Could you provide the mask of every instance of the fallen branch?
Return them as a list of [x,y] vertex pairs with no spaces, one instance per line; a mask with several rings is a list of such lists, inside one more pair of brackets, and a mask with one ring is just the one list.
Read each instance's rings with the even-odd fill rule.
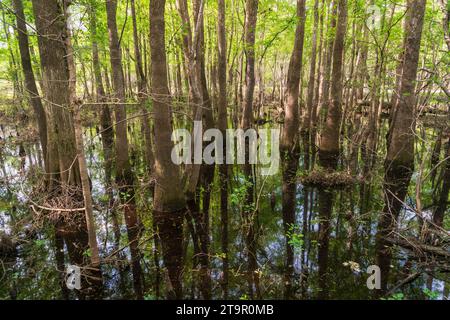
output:
[[405,240],[392,238],[386,238],[386,241],[393,244],[398,245],[407,249],[414,251],[418,251],[418,250],[432,254],[446,259],[450,259],[450,252],[446,250],[439,247],[437,247],[417,242],[416,240],[412,239]]
[[417,279],[420,275],[422,273],[418,272],[417,272],[410,275],[404,279],[402,280],[390,290],[389,291],[389,292],[384,295],[386,296],[390,296],[396,292],[399,289],[405,285],[411,283]]
[[35,204],[30,206],[36,214],[36,212],[37,212],[34,207],[36,206],[37,207],[40,209],[50,211],[67,212],[76,212],[83,211],[85,210],[84,206],[83,208],[75,208],[71,209],[63,208],[57,208],[47,207]]

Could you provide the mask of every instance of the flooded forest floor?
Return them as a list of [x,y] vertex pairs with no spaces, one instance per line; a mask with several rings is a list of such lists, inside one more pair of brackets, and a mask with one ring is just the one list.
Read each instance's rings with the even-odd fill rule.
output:
[[[302,147],[296,181],[293,185],[295,196],[295,222],[286,230],[283,226],[281,199],[283,190],[280,173],[272,176],[261,176],[259,167],[255,167],[255,194],[257,201],[256,234],[256,246],[260,293],[262,299],[277,299],[284,296],[286,280],[291,283],[293,298],[308,299],[322,298],[333,299],[441,299],[448,296],[450,259],[448,233],[450,222],[447,208],[441,232],[431,233],[433,215],[438,205],[440,187],[445,169],[436,169],[448,150],[448,142],[441,133],[446,124],[445,117],[434,115],[422,116],[418,124],[420,138],[416,141],[415,169],[406,199],[395,229],[389,237],[392,241],[389,286],[390,290],[382,296],[367,287],[369,267],[376,264],[378,253],[376,243],[378,221],[384,205],[383,170],[383,157],[376,155],[370,169],[365,165],[364,158],[353,150],[358,141],[358,133],[344,139],[342,149],[357,156],[342,156],[337,171],[329,172],[315,163],[316,152],[305,153]],[[7,119],[4,115],[0,130],[1,142],[0,227],[2,263],[0,293],[0,298],[35,299],[61,298],[61,294],[56,289],[64,278],[64,270],[56,269],[58,250],[68,250],[58,246],[52,227],[42,216],[45,212],[39,204],[40,195],[36,193],[43,180],[43,157],[35,128],[28,116]],[[99,127],[95,122],[96,114],[92,110],[83,117],[86,152],[91,182],[100,254],[105,261],[102,265],[106,298],[132,298],[134,294],[131,286],[130,256],[126,230],[120,215],[114,213],[123,210],[113,186],[108,188],[105,184],[104,157]],[[140,121],[137,116],[128,126],[133,171],[136,175],[135,196],[137,211],[142,224],[142,232],[139,241],[145,299],[161,299],[168,279],[160,260],[159,245],[154,239],[152,223],[152,197],[148,187],[152,179],[146,172]],[[247,299],[246,262],[242,208],[245,204],[245,180],[238,165],[233,165],[228,184],[230,189],[229,206],[228,298]],[[223,298],[223,254],[221,250],[221,222],[219,214],[219,182],[216,177],[212,187],[210,213],[210,272],[213,298]],[[200,271],[190,239],[189,226],[184,224],[184,243],[182,280],[185,298],[196,298],[200,296]],[[286,240],[294,250],[293,269],[286,268]],[[380,137],[386,134],[387,126],[385,118],[381,125]],[[277,127],[271,123],[260,127]],[[310,166],[305,168],[305,158]]]

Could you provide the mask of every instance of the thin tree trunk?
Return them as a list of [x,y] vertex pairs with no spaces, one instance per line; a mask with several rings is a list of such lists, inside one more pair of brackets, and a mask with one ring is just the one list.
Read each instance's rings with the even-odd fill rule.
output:
[[[225,15],[226,9],[225,0],[218,0],[218,24],[217,28],[218,54],[218,84],[219,88],[218,103],[218,125],[224,137],[226,132],[227,126],[227,55],[226,33],[225,24]],[[228,168],[226,163],[219,166],[220,188],[220,210],[221,232],[221,247],[223,256],[222,263],[222,273],[223,271],[222,281],[223,299],[228,299],[229,266],[228,233]],[[223,142],[224,150],[223,154],[226,155],[226,146],[225,141]]]
[[[248,262],[247,269],[249,297],[253,299],[256,293],[257,298],[261,298],[259,283],[259,276],[257,272],[258,264],[256,254],[256,245],[255,224],[257,208],[253,208],[254,201],[253,197],[254,189],[254,178],[252,172],[252,166],[249,162],[250,157],[249,153],[250,149],[248,139],[245,143],[245,153],[246,157],[243,171],[245,178],[249,186],[246,191],[246,205],[243,213],[245,230],[245,239]],[[241,123],[241,128],[245,131],[253,127],[253,100],[255,84],[255,39],[258,5],[258,0],[246,0],[246,8],[244,40],[244,50],[246,57],[246,68],[245,77],[246,83],[245,92],[243,100],[243,111]]]
[[443,171],[442,177],[443,181],[442,185],[441,190],[438,197],[437,206],[433,214],[433,222],[438,226],[443,227],[444,216],[448,205],[448,198],[450,187],[450,137],[447,143],[446,148],[445,159],[446,159],[443,165]]
[[25,81],[25,88],[30,98],[30,102],[32,106],[37,119],[40,140],[44,157],[44,164],[47,171],[48,169],[46,165],[47,161],[47,124],[45,112],[36,84],[31,62],[31,58],[29,50],[29,44],[25,17],[23,7],[22,0],[14,0],[13,3],[16,16],[17,32],[17,36],[18,40],[23,72]]
[[330,289],[329,280],[330,280],[328,267],[329,263],[329,245],[331,228],[330,227],[333,202],[333,190],[320,189],[318,194],[319,214],[319,221],[318,250],[318,277],[319,275],[318,284],[319,290],[318,299],[329,299],[329,287]]
[[[111,208],[114,201],[112,186],[112,171],[113,159],[114,137],[114,133],[109,106],[106,103],[106,95],[103,83],[97,38],[97,23],[96,4],[92,2],[89,6],[90,29],[91,33],[92,53],[93,68],[96,90],[96,102],[100,104],[101,111],[100,114],[100,133],[102,142],[102,146],[104,158],[105,183],[105,187],[109,202],[108,206],[112,217],[114,237],[114,249],[116,252],[119,248],[120,240],[120,228],[116,210]],[[120,268],[120,282],[124,281],[124,276],[122,268]]]
[[299,88],[302,66],[303,47],[305,27],[305,0],[297,0],[297,25],[294,46],[290,60],[287,78],[287,85],[285,115],[283,130],[281,138],[280,149],[282,157],[282,207],[284,232],[286,236],[286,254],[284,298],[289,299],[293,298],[292,280],[293,276],[294,252],[293,248],[289,243],[289,235],[293,230],[295,222],[296,192],[296,176],[299,160],[299,155],[300,151],[298,130],[299,128]]
[[142,119],[142,123],[144,131],[144,137],[145,153],[146,165],[148,169],[150,176],[153,169],[154,163],[154,159],[152,147],[151,135],[151,131],[147,107],[146,106],[146,102],[148,101],[147,84],[147,80],[144,71],[142,63],[142,58],[139,45],[139,39],[138,35],[136,15],[135,4],[135,0],[131,0],[131,8],[133,27],[133,35],[136,66],[136,70],[138,82],[138,98],[141,105]]
[[93,277],[92,284],[93,291],[89,295],[97,299],[101,299],[103,295],[102,292],[102,276],[100,263],[101,263],[96,235],[96,231],[92,200],[90,181],[88,174],[86,159],[84,151],[84,147],[80,114],[81,105],[81,101],[76,101],[74,104],[74,127],[78,160],[81,179],[82,190],[84,202],[86,221],[88,236],[88,240],[90,251],[90,258],[92,267],[94,270],[90,269],[89,272]]
[[117,7],[117,0],[106,0],[107,21],[109,34],[110,57],[111,62],[113,86],[117,105],[115,106],[116,130],[116,142],[115,146],[116,158],[116,181],[118,185],[119,194],[124,209],[124,213],[127,230],[130,249],[134,288],[137,299],[143,299],[142,269],[140,263],[141,254],[138,246],[138,242],[140,237],[140,223],[136,211],[134,185],[134,179],[129,160],[129,153],[127,133],[126,109],[124,104],[125,100],[125,85],[124,76],[122,68],[122,57],[117,29],[116,17]]
[[311,56],[310,65],[308,86],[307,93],[306,107],[307,109],[304,115],[303,121],[303,125],[302,130],[309,130],[311,126],[311,122],[313,110],[314,96],[315,77],[316,65],[316,58],[318,26],[319,22],[319,10],[318,8],[319,4],[319,0],[315,0],[314,5],[313,14],[314,12],[314,20],[313,33],[311,43]]
[[[205,130],[213,128],[214,124],[212,113],[212,106],[208,91],[205,72],[204,25],[204,0],[193,0],[194,22],[194,29],[192,32],[190,25],[188,8],[186,0],[178,0],[178,10],[184,25],[185,30],[183,38],[183,46],[185,57],[188,63],[188,71],[190,95],[194,104],[194,120],[199,121],[204,120]],[[211,280],[209,268],[209,210],[211,189],[214,176],[214,165],[198,164],[191,165],[191,168],[187,191],[187,201],[190,215],[194,220],[195,224],[194,237],[193,241],[200,241],[197,247],[201,250],[193,258],[200,263],[199,282],[199,287],[204,299],[211,299]],[[200,212],[200,207],[198,194],[202,194],[202,201],[203,205],[202,212]]]
[[[201,284],[200,288],[204,299],[211,299],[211,277],[209,267],[210,263],[209,258],[209,249],[210,243],[209,236],[209,215],[211,191],[215,168],[214,164],[202,164],[200,174],[200,184],[197,191],[202,195],[202,215],[200,218],[200,223],[198,229],[200,229],[199,235],[201,252],[199,259],[201,266],[200,274]],[[196,21],[196,28],[195,33],[197,42],[195,51],[198,61],[196,65],[202,98],[203,117],[206,131],[214,127],[213,111],[206,78],[204,27],[204,0],[194,0],[194,21]]]

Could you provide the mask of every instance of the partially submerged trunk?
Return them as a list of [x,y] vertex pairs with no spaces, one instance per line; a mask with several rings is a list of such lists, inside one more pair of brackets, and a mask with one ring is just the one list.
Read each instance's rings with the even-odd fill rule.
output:
[[165,6],[165,0],[151,0],[150,5],[150,25],[151,75],[151,91],[154,111],[155,139],[155,176],[156,180],[154,198],[154,218],[162,244],[164,265],[167,269],[170,282],[168,296],[170,298],[182,298],[182,277],[183,229],[183,222],[185,211],[185,203],[179,169],[171,160],[171,153],[173,146],[171,139],[172,130],[170,110],[171,102],[168,92],[168,88],[165,45],[165,22],[164,18]]
[[[47,140],[48,152],[47,187],[52,196],[58,197],[62,195],[70,197],[69,202],[76,202],[82,198],[81,185],[81,180],[77,157],[73,120],[70,110],[70,78],[67,43],[64,38],[68,36],[65,14],[62,7],[57,2],[48,0],[32,0],[36,22],[36,29],[40,35],[54,34],[59,36],[55,37],[38,36],[38,41],[43,79],[44,95],[47,102],[46,106],[47,116]],[[84,254],[88,247],[88,236],[85,218],[81,211],[73,211],[70,221],[64,218],[61,211],[56,223],[56,232],[58,237],[62,237],[67,247],[70,263],[80,266],[86,265]],[[80,299],[86,298],[89,288],[87,279],[82,277],[82,290],[77,292]]]
[[[260,297],[259,278],[257,271],[258,266],[256,252],[255,219],[256,221],[257,208],[254,208],[254,179],[252,171],[252,166],[249,162],[250,157],[249,153],[250,149],[248,139],[245,142],[245,154],[246,158],[243,167],[243,172],[248,185],[246,192],[246,205],[243,211],[244,222],[245,242],[247,254],[247,266],[248,288],[250,298]],[[253,124],[253,100],[255,84],[255,37],[258,7],[258,0],[246,0],[245,30],[244,35],[244,49],[246,57],[245,85],[245,92],[243,102],[243,107],[241,124],[241,128],[245,131],[252,128]]]
[[[184,55],[188,65],[188,81],[190,94],[193,104],[193,117],[195,121],[201,121],[205,131],[214,127],[214,123],[212,109],[212,104],[209,96],[206,78],[205,69],[204,14],[204,1],[200,0],[193,1],[193,15],[194,27],[192,31],[189,18],[188,5],[186,0],[179,0],[177,3],[180,16],[182,20],[184,29],[183,40],[183,45]],[[214,176],[214,165],[202,164],[194,164],[189,166],[188,175],[188,183],[186,192],[187,204],[189,211],[188,219],[193,219],[192,230],[193,241],[198,243],[193,246],[198,249],[198,252],[194,252],[194,264],[199,264],[199,269],[198,286],[204,299],[211,299],[211,277],[209,267],[209,211],[212,183]],[[202,208],[200,208],[200,200],[202,204]]]
[[87,227],[90,258],[91,264],[90,274],[92,277],[90,280],[92,284],[92,291],[88,294],[98,299],[102,299],[102,277],[99,250],[96,236],[97,236],[95,224],[95,220],[93,210],[93,203],[91,191],[90,179],[88,173],[87,164],[85,155],[80,114],[81,105],[81,101],[73,101],[74,126],[75,134],[77,155],[80,173],[82,190],[85,209],[85,218]]
[[[218,27],[217,25],[218,50],[218,126],[224,137],[227,129],[227,122],[228,118],[227,113],[227,54],[225,19],[225,0],[218,0]],[[229,262],[228,235],[228,167],[226,163],[219,165],[220,189],[220,210],[221,232],[221,248],[223,256],[222,263],[222,273],[223,271],[222,282],[223,298],[227,300],[228,296]],[[226,147],[225,138],[224,138],[223,145],[224,154],[226,154]]]
[[426,0],[408,2],[407,8],[410,12],[407,22],[405,38],[405,48],[402,75],[400,85],[399,96],[397,100],[395,117],[392,122],[390,141],[385,162],[385,176],[384,181],[385,195],[385,206],[379,220],[376,245],[377,249],[377,263],[381,270],[381,286],[382,292],[386,292],[392,255],[391,251],[392,247],[385,239],[396,227],[399,214],[406,196],[408,187],[414,168],[414,146],[415,110],[416,99],[415,92],[419,53]]
[[282,182],[283,180],[282,205],[284,232],[286,236],[286,269],[284,283],[285,283],[284,294],[284,299],[290,299],[294,297],[292,285],[294,266],[294,249],[290,243],[289,234],[293,232],[295,226],[296,194],[297,181],[296,176],[299,160],[300,149],[298,132],[300,119],[299,114],[299,87],[302,64],[303,48],[305,25],[305,0],[297,0],[297,24],[294,47],[291,55],[287,78],[287,86],[285,116],[283,130],[280,145],[280,151],[282,159]]
[[110,58],[111,62],[113,87],[114,87],[115,107],[114,105],[115,114],[116,142],[115,146],[116,162],[116,181],[118,185],[118,190],[124,213],[131,255],[131,261],[133,277],[133,285],[137,299],[143,299],[143,295],[142,270],[140,262],[141,256],[139,246],[139,241],[141,229],[139,220],[137,214],[135,200],[134,179],[129,160],[129,151],[127,133],[127,118],[125,104],[125,81],[122,66],[122,57],[117,28],[116,16],[117,8],[117,0],[106,0],[107,19],[109,35]]
[[441,173],[442,179],[442,184],[441,189],[437,198],[437,205],[433,214],[433,221],[438,227],[443,227],[444,217],[446,210],[448,206],[448,197],[450,189],[450,135],[447,133],[448,139],[446,146],[446,151],[444,155],[445,159],[442,165],[442,169]]

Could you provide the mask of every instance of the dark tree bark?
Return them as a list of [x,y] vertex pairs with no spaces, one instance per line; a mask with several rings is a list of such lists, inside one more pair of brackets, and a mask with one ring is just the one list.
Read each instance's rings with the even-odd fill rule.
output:
[[[106,101],[106,94],[103,83],[100,61],[97,35],[97,9],[96,4],[92,1],[89,5],[89,20],[91,36],[93,69],[96,91],[96,101],[100,106],[100,132],[104,159],[105,183],[106,194],[108,195],[108,207],[113,226],[114,240],[114,250],[118,250],[120,245],[120,238],[121,238],[119,221],[117,215],[117,210],[112,208],[114,201],[112,182],[113,153],[114,143],[114,132],[111,117],[110,109]],[[125,279],[124,268],[119,264],[120,282],[122,287],[124,287]],[[119,252],[119,259],[122,255]]]
[[[49,182],[57,175],[56,181],[65,181],[75,184],[80,182],[79,172],[76,166],[71,166],[76,154],[75,149],[75,140],[73,128],[73,120],[68,111],[60,106],[68,108],[70,106],[69,95],[69,68],[66,56],[67,50],[65,45],[66,29],[66,23],[63,11],[62,3],[50,1],[33,1],[33,6],[36,22],[36,27],[39,34],[38,40],[45,93],[45,97],[48,102],[47,111],[49,117],[47,120],[48,162],[49,160],[48,171],[52,173],[48,178]],[[52,3],[46,9],[48,2]],[[52,143],[50,146],[50,139]]]
[[31,58],[29,50],[29,44],[25,18],[22,0],[14,0],[13,3],[16,16],[17,36],[22,64],[22,68],[25,82],[25,88],[30,98],[30,101],[37,119],[40,140],[44,157],[44,163],[46,170],[48,170],[47,165],[47,124],[45,111],[37,88],[31,62]]
[[333,56],[332,53],[333,49],[334,41],[333,35],[336,28],[337,5],[337,0],[332,0],[331,8],[328,12],[328,18],[329,24],[327,30],[325,40],[325,49],[326,51],[324,55],[323,64],[322,80],[320,96],[319,112],[326,113],[328,109],[329,103],[330,82],[332,66],[332,60]]
[[336,168],[340,149],[339,141],[341,116],[342,110],[342,89],[343,85],[342,72],[342,68],[344,56],[344,44],[347,22],[347,0],[336,0],[338,3],[338,19],[333,49],[332,77],[330,94],[331,96],[331,101],[329,105],[325,126],[322,133],[319,149],[319,159],[324,167]]
[[[225,13],[226,9],[225,0],[218,0],[218,24],[217,28],[218,54],[218,84],[219,88],[218,97],[218,125],[224,137],[226,132],[227,126],[227,55],[226,33],[225,24]],[[229,263],[228,252],[228,168],[225,163],[219,166],[220,188],[220,208],[221,230],[221,247],[223,256],[222,263],[222,273],[223,271],[222,282],[223,298],[228,299]],[[224,148],[223,154],[226,154],[226,143],[224,138],[223,144]]]
[[140,236],[140,223],[136,212],[134,184],[134,179],[129,160],[129,151],[127,133],[127,124],[125,103],[125,82],[122,67],[122,57],[117,28],[116,16],[117,8],[117,0],[106,0],[107,21],[109,34],[110,57],[115,100],[116,136],[115,152],[116,154],[116,181],[118,185],[119,194],[123,207],[132,261],[133,285],[137,299],[142,299],[143,295],[142,270],[140,262],[141,256],[138,244]]
[[88,173],[87,164],[85,155],[80,114],[81,105],[81,101],[73,103],[74,126],[77,154],[81,180],[81,185],[85,210],[85,218],[88,236],[88,240],[90,252],[91,269],[88,271],[93,278],[89,281],[92,283],[92,289],[90,294],[97,299],[101,299],[103,295],[102,291],[103,289],[103,284],[99,251],[97,240],[97,235],[93,210],[93,203],[91,189],[91,182]]
[[445,161],[443,165],[442,173],[442,177],[443,183],[439,194],[436,208],[433,214],[433,222],[438,226],[442,227],[443,225],[444,217],[446,210],[448,206],[448,198],[450,187],[450,135],[446,145]]
[[296,191],[296,176],[299,160],[300,149],[298,132],[300,119],[299,114],[299,87],[302,65],[303,48],[305,27],[305,0],[297,0],[297,25],[294,46],[290,60],[287,78],[287,84],[285,116],[280,146],[282,161],[282,207],[284,232],[286,236],[286,266],[285,279],[284,298],[289,299],[293,298],[292,280],[293,275],[294,253],[293,247],[289,243],[289,239],[288,235],[293,229],[295,223]]
[[[62,194],[78,199],[82,198],[80,173],[77,158],[73,120],[70,110],[70,82],[71,78],[68,57],[67,38],[69,34],[66,27],[65,8],[63,2],[47,0],[32,0],[38,37],[38,41],[43,79],[44,95],[47,102],[46,107],[47,115],[47,143],[48,157],[47,186],[50,192],[56,195]],[[88,238],[86,222],[83,213],[78,211],[73,213],[72,221],[66,221],[61,218],[56,224],[56,235],[63,238],[68,250],[69,259],[73,265],[85,266],[84,253],[88,248]],[[76,291],[80,299],[88,297],[89,286],[83,276],[82,291]],[[64,191],[68,188],[75,188],[75,194]]]
[[408,3],[407,8],[410,12],[406,21],[405,48],[402,75],[399,94],[397,101],[395,118],[393,120],[389,146],[385,161],[385,175],[384,179],[385,199],[385,206],[379,220],[376,242],[377,258],[377,263],[381,270],[381,293],[386,292],[392,255],[391,250],[392,245],[384,239],[395,229],[397,219],[403,204],[414,167],[414,139],[415,117],[414,112],[416,100],[415,93],[416,80],[423,22],[426,0],[420,0]]
[[139,44],[139,40],[135,4],[135,0],[131,0],[131,10],[133,26],[133,38],[135,57],[136,67],[136,71],[138,82],[138,98],[141,105],[142,119],[141,118],[144,135],[145,157],[147,167],[150,175],[153,169],[154,159],[151,136],[151,129],[149,119],[147,107],[148,98],[147,81],[143,66],[141,52]]
[[328,189],[320,189],[318,194],[319,214],[320,223],[319,224],[318,247],[318,276],[319,274],[318,284],[319,290],[317,298],[322,300],[329,298],[329,268],[328,270],[329,241],[331,229],[330,224],[333,202],[333,191]]
[[319,9],[318,11],[319,1],[315,0],[313,12],[314,18],[313,33],[311,43],[311,51],[310,66],[306,102],[306,109],[303,114],[301,133],[303,147],[304,159],[304,166],[305,170],[309,170],[310,163],[311,133],[311,127],[313,118],[315,119],[315,115],[312,114],[315,113],[314,102],[314,96],[315,78],[316,66],[317,46],[317,42],[319,19]]
[[[199,256],[200,268],[200,289],[204,299],[211,299],[211,277],[209,268],[209,248],[210,244],[209,235],[209,214],[211,191],[214,175],[215,165],[202,164],[200,170],[200,177],[199,184],[196,192],[202,196],[202,211],[198,213],[196,228],[200,242],[200,252]],[[196,59],[195,66],[197,75],[199,90],[201,97],[202,116],[204,124],[205,130],[207,130],[214,127],[214,123],[212,109],[212,104],[210,99],[206,77],[205,49],[204,30],[204,0],[195,0],[193,4],[195,26],[194,39],[194,49]]]
[[154,199],[154,217],[162,244],[164,265],[167,269],[170,281],[169,298],[182,298],[182,281],[181,277],[183,248],[183,222],[185,211],[185,203],[179,169],[171,160],[171,152],[173,145],[171,138],[172,129],[170,112],[171,102],[168,90],[167,69],[165,47],[165,22],[164,18],[165,6],[165,0],[151,0],[150,5],[150,33],[151,69],[151,91],[154,111],[155,141],[155,173],[156,179]]
[[317,48],[317,40],[319,21],[319,0],[315,0],[313,12],[314,16],[314,20],[313,33],[311,43],[311,55],[309,75],[306,104],[306,111],[304,115],[303,121],[303,125],[302,130],[309,130],[311,126],[311,122],[313,110],[315,81]]
[[[249,162],[249,142],[245,141],[245,152],[246,158],[243,167],[243,172],[246,180],[249,186],[246,191],[246,205],[243,213],[245,230],[245,239],[248,262],[247,269],[249,297],[253,299],[255,297],[260,298],[259,277],[256,271],[258,266],[256,254],[256,245],[255,224],[257,209],[253,208],[254,200],[254,178],[252,172],[252,166]],[[244,50],[246,58],[245,81],[245,91],[243,101],[243,107],[241,124],[241,128],[245,131],[253,127],[253,100],[255,84],[255,39],[258,5],[258,0],[246,0],[246,9],[244,39]]]
[[[404,19],[403,32],[403,40],[402,49],[398,56],[398,61],[396,71],[396,77],[395,84],[391,98],[390,102],[391,104],[391,108],[389,114],[389,127],[388,132],[386,136],[386,140],[387,150],[389,149],[392,133],[394,128],[393,123],[396,117],[399,95],[400,97],[401,82],[402,78],[404,61],[405,57],[405,51],[406,39],[408,35],[409,31],[408,29],[410,25],[409,22],[411,14],[411,10],[406,10]],[[412,0],[407,0],[407,7],[410,7],[410,1]]]
[[[205,69],[204,16],[204,0],[193,0],[194,22],[194,28],[192,31],[189,16],[187,0],[178,0],[178,10],[184,25],[183,46],[185,58],[188,64],[188,75],[190,92],[190,96],[194,104],[194,120],[199,121],[203,121],[204,129],[207,130],[214,127],[214,123],[212,111],[212,106],[208,91]],[[212,183],[214,176],[214,165],[201,164],[201,165],[195,164],[191,166],[191,171],[187,191],[187,204],[189,211],[189,216],[194,220],[193,241],[198,243],[193,246],[198,248],[200,252],[194,254],[194,264],[200,263],[199,280],[199,287],[204,299],[211,299],[211,279],[209,267],[209,212]],[[200,211],[200,200],[203,205]]]

